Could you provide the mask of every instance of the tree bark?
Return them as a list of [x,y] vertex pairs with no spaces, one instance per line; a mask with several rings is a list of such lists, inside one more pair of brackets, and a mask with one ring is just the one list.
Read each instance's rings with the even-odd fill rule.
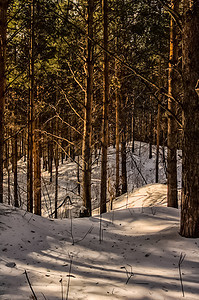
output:
[[15,207],[19,207],[18,196],[18,178],[17,174],[18,176],[17,166],[18,150],[18,144],[17,142],[18,138],[16,134],[14,137],[13,145],[14,147],[13,159],[14,167],[14,203]]
[[132,130],[131,129],[132,139],[132,153],[134,153],[135,147],[135,116],[134,118],[135,110],[135,99],[133,95],[132,108],[132,120],[131,124]]
[[121,149],[122,165],[122,194],[126,193],[127,191],[127,177],[126,160],[126,127],[123,128],[122,136]]
[[[6,147],[6,165],[7,175],[7,179],[8,191],[7,189],[8,197],[8,205],[12,204],[11,203],[10,198],[11,200],[10,185],[10,175],[9,164],[10,160],[9,156],[10,154],[9,143],[10,145],[9,139],[8,139],[5,145]],[[7,135],[8,137],[8,134]]]
[[30,93],[29,97],[28,118],[28,152],[27,171],[27,211],[32,212],[33,212],[33,120],[34,98],[34,31],[35,5],[34,0],[32,0],[31,5],[31,24],[30,35],[31,39],[30,40]]
[[156,167],[155,182],[158,183],[159,179],[159,152],[160,136],[160,105],[158,104],[157,122],[156,137]]
[[[178,207],[177,188],[177,161],[176,157],[177,147],[177,124],[173,117],[169,115],[168,118],[168,124],[167,147],[167,206],[176,208]],[[177,84],[178,86],[177,70],[176,70],[178,59],[178,48],[177,29],[177,25],[171,16],[170,27],[170,54],[169,61],[168,84],[168,94],[172,96],[177,99]],[[170,98],[168,98],[168,109],[175,115],[177,110],[176,109],[176,103]],[[171,0],[171,7],[177,14],[179,9],[179,0]]]
[[[59,161],[58,148],[58,144],[56,144],[55,149],[55,218],[59,217],[58,216],[57,208],[58,206],[58,177]],[[56,120],[56,134],[58,137],[58,117]],[[57,98],[58,100],[58,97]]]
[[92,122],[92,113],[93,91],[93,45],[92,41],[93,35],[93,22],[94,0],[88,0],[87,24],[87,32],[88,36],[87,43],[87,68],[86,73],[87,71],[85,101],[84,125],[83,145],[82,147],[83,169],[82,179],[83,195],[83,204],[87,211],[87,215],[91,216],[91,163],[92,159],[91,146]]
[[[186,8],[184,15],[184,19],[182,41],[182,58],[183,64],[182,68],[183,74],[184,100],[183,98],[183,140],[182,149],[183,153],[182,168],[182,196],[181,217],[180,234],[185,237],[194,238],[199,238],[199,97],[194,89],[199,78],[199,59],[198,55],[199,51],[199,0],[192,1],[192,2],[190,9]],[[189,1],[185,1],[185,4],[188,8]]]
[[[119,88],[119,84],[117,84],[116,89],[115,98],[116,96],[116,108],[115,106],[116,114],[116,196],[117,198],[120,194],[120,190],[119,186],[120,182],[119,168],[119,146],[120,138],[119,134],[120,126],[120,115],[119,113],[120,109],[119,92],[118,93]],[[117,82],[119,81],[118,74],[118,65],[116,61],[116,78]]]
[[103,0],[102,2],[102,6],[104,27],[104,48],[106,51],[104,51],[103,77],[103,83],[104,81],[103,88],[104,91],[103,96],[103,112],[102,133],[102,151],[101,172],[101,189],[100,210],[100,214],[106,212],[106,208],[107,188],[107,162],[108,140],[108,112],[109,90],[109,66],[107,50],[108,50],[108,26],[107,5],[107,0]]
[[0,0],[0,203],[3,203],[3,164],[4,142],[4,111],[5,101],[6,81],[5,69],[6,65],[6,42],[7,20],[7,15],[8,1],[6,0]]

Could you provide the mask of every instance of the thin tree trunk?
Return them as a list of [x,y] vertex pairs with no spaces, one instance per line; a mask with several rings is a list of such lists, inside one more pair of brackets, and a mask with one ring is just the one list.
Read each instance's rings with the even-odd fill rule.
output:
[[17,140],[18,138],[16,134],[14,137],[13,147],[14,145],[14,151],[13,155],[14,154],[13,158],[14,168],[14,203],[15,207],[19,207],[18,196],[18,181],[17,176],[18,174],[17,169],[17,165],[18,149],[18,145]]
[[131,132],[132,136],[132,153],[134,153],[135,143],[135,119],[134,115],[135,109],[135,99],[133,96],[132,111],[132,128]]
[[8,139],[5,145],[6,147],[6,165],[7,175],[7,179],[8,191],[7,189],[8,195],[8,205],[10,205],[11,201],[10,202],[11,197],[10,194],[11,196],[10,191],[10,177],[9,162],[10,162],[9,155],[10,155],[9,152],[10,152],[9,149],[9,141]]
[[48,143],[48,171],[50,174],[50,181],[52,184],[52,171],[53,165],[52,167],[53,159],[53,143],[51,139]]
[[80,182],[80,173],[79,158],[79,153],[78,155],[77,170],[77,185],[78,195],[80,195],[80,187],[81,189]]
[[36,130],[40,128],[39,122],[39,118],[37,118],[34,123],[35,124],[34,137],[34,213],[38,215],[41,215],[41,156],[40,158],[41,150],[41,145],[40,141],[41,137],[40,133]]
[[30,95],[29,99],[28,116],[28,151],[27,172],[27,209],[29,212],[33,212],[33,120],[34,98],[34,29],[35,7],[35,2],[36,1],[32,0],[31,5],[31,27],[30,54]]
[[108,50],[108,26],[107,5],[107,0],[103,0],[102,2],[102,6],[104,27],[104,48],[106,51],[104,51],[104,55],[103,76],[104,82],[103,87],[104,91],[103,96],[103,111],[102,132],[102,151],[101,172],[101,189],[100,210],[100,214],[106,212],[106,208],[107,188],[107,161],[108,139],[108,112],[109,90],[109,66],[107,50]]
[[[118,91],[119,87],[117,84],[116,89],[116,94],[115,92],[116,101],[116,135],[116,197],[120,195],[120,191],[119,186],[120,182],[119,181],[120,177],[119,172],[119,150],[120,152],[119,145],[120,139],[119,135],[119,131],[120,125],[119,127],[120,121],[119,114],[120,108],[119,95]],[[118,82],[118,65],[116,61],[116,79]]]
[[150,121],[149,128],[149,159],[153,158],[152,157],[152,150],[153,136],[153,122],[152,113],[150,113],[150,118],[149,123]]
[[6,42],[7,20],[7,15],[8,1],[6,0],[0,0],[0,203],[3,203],[3,164],[4,142],[4,111],[5,101],[6,81],[5,71],[6,61]]
[[[59,163],[58,148],[58,144],[56,144],[55,149],[55,218],[59,217],[58,216],[57,212],[58,202],[58,173]],[[58,119],[56,119],[56,135],[58,135]]]
[[159,179],[159,152],[160,136],[160,105],[158,104],[157,122],[156,138],[156,173],[155,182],[158,183]]
[[[177,124],[173,117],[169,115],[168,120],[168,124],[167,147],[167,206],[172,207],[178,208],[177,189],[177,161],[176,157],[177,147]],[[177,77],[177,70],[175,70],[177,64],[178,58],[178,49],[177,30],[175,22],[171,16],[170,27],[170,53],[169,62],[168,85],[168,94],[177,99],[177,84],[178,86]],[[175,116],[176,112],[176,104],[170,97],[168,100],[168,108]],[[179,9],[179,0],[171,0],[171,7],[177,14]]]
[[124,127],[122,134],[121,152],[122,162],[122,194],[126,193],[127,191],[127,177],[126,160],[126,127]]
[[92,41],[93,35],[93,22],[94,0],[88,0],[88,4],[87,21],[88,22],[87,29],[88,36],[87,43],[87,72],[85,100],[85,105],[84,126],[83,145],[82,149],[83,165],[82,184],[83,190],[83,204],[86,208],[89,216],[91,215],[91,162],[92,158],[91,147],[92,123],[92,111],[93,89],[93,45]]
[[[189,9],[185,10],[182,39],[183,83],[184,88],[183,109],[183,136],[182,151],[183,155],[182,164],[182,198],[181,217],[180,234],[185,237],[194,238],[199,238],[199,144],[198,140],[199,134],[199,97],[196,93],[195,88],[197,82],[199,78],[199,59],[198,55],[199,51],[199,0],[195,0]],[[185,1],[185,4],[189,5],[189,1]]]

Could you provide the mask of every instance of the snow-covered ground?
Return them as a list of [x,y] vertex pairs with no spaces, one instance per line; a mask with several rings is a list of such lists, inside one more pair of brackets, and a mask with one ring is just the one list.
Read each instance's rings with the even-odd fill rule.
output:
[[[79,218],[57,220],[40,217],[6,205],[0,205],[0,300],[14,300],[33,299],[31,290],[24,272],[26,271],[28,278],[37,298],[50,300],[61,299],[87,300],[110,299],[140,299],[144,300],[199,299],[199,239],[184,239],[178,234],[179,226],[179,210],[167,208],[165,204],[166,194],[166,186],[161,184],[154,184],[145,186],[117,199],[114,204],[114,210],[105,214],[101,218],[97,214],[89,218],[77,219]],[[185,258],[181,265],[182,282],[184,291],[183,297],[178,264],[181,256]]]

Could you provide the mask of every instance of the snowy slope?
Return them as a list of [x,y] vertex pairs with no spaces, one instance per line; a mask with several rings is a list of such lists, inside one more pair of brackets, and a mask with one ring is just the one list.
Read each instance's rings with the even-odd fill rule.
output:
[[[139,142],[135,142],[135,150],[132,154],[131,147],[131,143],[128,144],[127,151],[127,171],[128,193],[134,192],[137,188],[141,187],[145,184],[151,184],[155,182],[156,147],[153,145],[153,155],[151,159],[149,159],[149,146],[147,143]],[[58,195],[58,206],[63,203],[64,200],[68,195],[73,203],[72,208],[73,216],[78,216],[80,208],[82,205],[82,198],[78,195],[77,184],[77,163],[68,160],[59,165],[59,175],[58,182],[59,186]],[[53,183],[50,182],[50,174],[46,171],[42,169],[42,215],[47,217],[54,211],[55,191],[55,169],[53,163]],[[94,157],[93,154],[92,175],[92,206],[95,210],[99,205],[100,199],[100,181],[101,175],[100,160],[100,156]],[[19,201],[21,206],[26,210],[26,201],[27,197],[26,193],[27,167],[23,159],[18,162],[18,183]],[[114,147],[109,147],[108,152],[108,169],[107,174],[109,186],[107,196],[108,201],[110,197],[110,190],[115,191],[115,180],[116,166],[115,162],[116,158]],[[164,151],[162,147],[160,147],[159,164],[159,183],[166,183],[164,152],[166,156],[166,147]],[[7,174],[5,170],[4,183],[4,202],[7,203],[8,197],[7,178]],[[11,202],[14,206],[13,187],[13,174],[11,171],[11,164],[10,166],[11,188]],[[181,159],[178,154],[178,173],[181,174]],[[69,214],[64,214],[63,210],[59,209],[58,214],[59,218],[64,217]],[[178,182],[179,189],[181,185],[181,179],[179,175]],[[63,206],[65,212],[68,212],[68,205]],[[80,158],[80,165],[82,164]],[[81,169],[80,171],[80,177],[81,175]]]
[[[68,299],[80,300],[115,299],[169,300],[174,299],[199,299],[199,239],[184,239],[178,234],[179,222],[179,210],[168,208],[164,205],[166,190],[164,185],[149,185],[137,190],[133,193],[128,195],[128,200],[123,196],[116,201],[114,210],[103,215],[101,222],[101,242],[99,241],[100,219],[98,215],[89,218],[79,219],[72,219],[52,220],[33,215],[22,210],[14,209],[5,205],[0,205],[0,300],[16,300],[31,299],[32,294],[25,275],[26,270],[33,289],[38,299],[46,299],[51,300],[66,299],[68,290]],[[181,266],[185,297],[183,297],[179,277],[178,263],[181,254],[186,255]]]

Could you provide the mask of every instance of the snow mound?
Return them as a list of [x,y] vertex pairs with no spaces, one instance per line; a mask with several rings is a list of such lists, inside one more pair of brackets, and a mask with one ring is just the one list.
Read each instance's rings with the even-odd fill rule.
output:
[[[149,300],[199,299],[199,239],[184,239],[178,234],[179,222],[179,210],[163,206],[166,193],[166,187],[162,185],[150,185],[137,190],[128,197],[128,206],[124,209],[118,208],[126,204],[126,196],[121,197],[114,202],[115,209],[101,216],[96,215],[89,218],[53,220],[44,218],[0,204],[0,300],[15,300],[32,299],[32,294],[27,281],[26,272],[32,287],[38,299],[46,299],[51,300],[66,299],[83,300],[130,299],[143,300]],[[181,255],[186,255],[181,266],[184,293],[183,297],[179,273],[178,263]]]

